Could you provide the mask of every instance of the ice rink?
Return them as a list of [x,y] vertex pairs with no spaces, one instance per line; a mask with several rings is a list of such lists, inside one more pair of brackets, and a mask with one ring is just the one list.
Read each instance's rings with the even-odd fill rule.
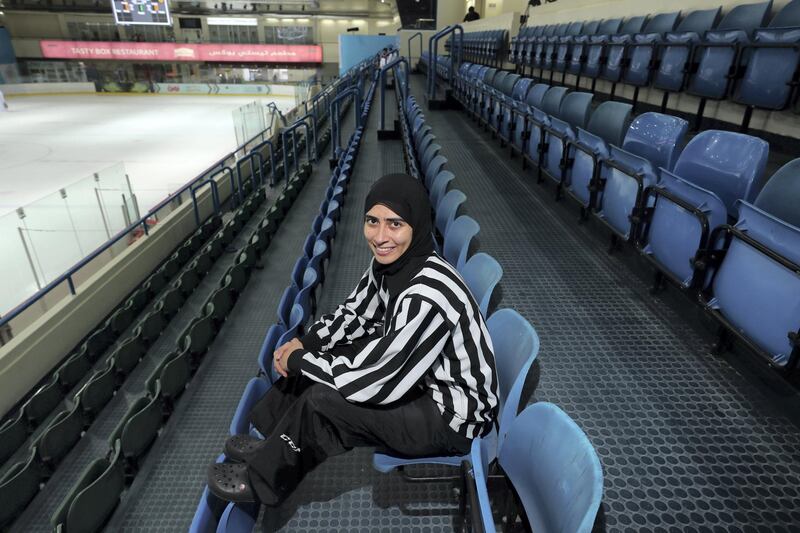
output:
[[[126,226],[119,207],[120,190],[97,189],[96,194],[104,197],[106,221],[99,219],[99,210],[92,194],[87,204],[75,205],[87,199],[76,192],[93,186],[92,182],[70,187],[71,213],[66,217],[65,203],[53,202],[53,197],[25,209],[25,221],[12,214],[17,207],[25,206],[95,173],[116,166],[114,182],[124,184],[124,178],[118,166],[122,163],[136,195],[141,215],[237,147],[232,111],[259,98],[254,96],[74,95],[70,96],[22,96],[8,99],[10,111],[0,113],[0,248],[4,252],[0,264],[0,275],[7,282],[0,285],[0,315],[4,314],[71,267],[103,243],[108,237]],[[281,110],[294,107],[294,97],[260,97],[264,104],[274,100]]]
[[294,98],[242,96],[95,95],[27,96],[9,98],[9,112],[0,112],[0,216],[103,169],[123,162],[142,213],[236,147],[232,110],[255,100],[274,101],[283,110],[294,106]]

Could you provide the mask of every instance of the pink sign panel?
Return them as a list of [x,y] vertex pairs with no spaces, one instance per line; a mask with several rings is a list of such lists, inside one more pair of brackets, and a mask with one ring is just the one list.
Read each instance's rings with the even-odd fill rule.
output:
[[125,60],[148,61],[268,63],[322,63],[322,48],[317,45],[258,45],[236,44],[189,44],[167,43],[71,41],[51,40],[41,40],[40,44],[43,57],[61,59],[106,60]]

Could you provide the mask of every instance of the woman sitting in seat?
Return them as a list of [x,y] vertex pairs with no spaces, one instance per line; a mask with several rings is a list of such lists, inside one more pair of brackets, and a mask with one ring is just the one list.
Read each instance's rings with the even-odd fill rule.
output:
[[491,341],[477,304],[457,271],[433,251],[431,206],[421,182],[402,173],[384,176],[372,186],[365,202],[364,236],[375,258],[349,297],[332,313],[321,317],[302,338],[296,338],[277,348],[274,357],[275,369],[283,376],[249,413],[253,424],[266,439],[243,435],[230,436],[225,446],[225,455],[236,463],[214,463],[208,470],[209,490],[224,500],[239,502],[257,501],[272,506],[282,502],[310,470],[327,458],[363,445],[406,458],[468,454],[472,439],[487,434],[497,415],[497,378]]

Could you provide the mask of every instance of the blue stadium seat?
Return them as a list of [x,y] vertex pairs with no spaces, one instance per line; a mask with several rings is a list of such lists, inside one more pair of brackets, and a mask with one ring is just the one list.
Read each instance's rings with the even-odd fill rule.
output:
[[[520,153],[523,149],[524,140],[526,133],[526,123],[528,114],[534,113],[530,108],[541,108],[543,99],[550,86],[546,84],[536,84],[529,88],[523,101],[513,103],[511,110],[513,116],[514,126],[512,144]],[[525,78],[522,80],[529,80],[529,78]]]
[[575,128],[585,128],[591,112],[591,105],[593,97],[592,93],[584,92],[574,92],[566,94],[556,115],[550,115],[550,124],[543,128],[545,133],[544,143],[546,148],[543,154],[543,159],[541,167],[549,178],[558,183],[560,192],[564,177],[564,153],[566,144],[576,138]]
[[683,146],[688,124],[685,120],[673,116],[656,113],[644,113],[635,119],[630,126],[620,149],[610,145],[608,157],[601,162],[601,173],[595,205],[596,215],[618,236],[626,240],[632,239],[636,234],[636,222],[640,215],[645,190],[657,182],[657,173],[659,168],[672,170]]
[[688,69],[688,64],[691,58],[694,44],[700,42],[704,34],[716,26],[719,20],[721,12],[721,6],[713,9],[692,11],[679,24],[675,32],[668,32],[662,40],[652,83],[653,87],[666,91],[662,105],[662,113],[664,112],[670,92],[677,92],[682,90],[685,86]]
[[[488,447],[488,455],[494,458],[495,446],[501,443],[508,428],[519,411],[523,386],[539,351],[540,343],[538,335],[531,324],[514,309],[500,309],[493,313],[486,321],[493,347],[497,372],[498,388],[498,404],[499,432],[492,432],[483,438],[472,441],[485,440]],[[465,457],[453,456],[407,459],[376,453],[373,457],[373,466],[380,472],[387,473],[396,468],[413,464],[441,464],[453,466],[459,466]]]
[[734,100],[748,106],[743,127],[747,129],[753,107],[775,110],[785,109],[796,94],[798,67],[800,60],[800,0],[793,0],[782,9],[771,21],[769,27],[755,30],[752,42],[745,44],[742,53],[746,60],[746,65],[742,78],[736,86]]
[[449,225],[455,218],[459,208],[466,200],[466,195],[461,191],[457,189],[452,189],[444,195],[436,211],[435,226],[441,236],[445,235]]
[[585,60],[582,59],[582,65],[576,81],[576,89],[579,87],[580,77],[583,76],[595,79],[600,75],[605,58],[604,51],[612,36],[619,34],[622,26],[622,19],[606,19],[601,25],[596,35],[591,37],[585,47]]
[[533,85],[533,81],[529,78],[519,78],[513,87],[511,96],[507,104],[503,109],[501,118],[499,135],[502,141],[508,142],[512,142],[512,133],[516,134],[517,124],[515,119],[517,112],[524,103],[528,92]]
[[601,162],[609,157],[610,145],[622,145],[623,138],[630,125],[632,108],[630,104],[609,101],[601,104],[593,113],[586,129],[578,128],[576,138],[569,142],[567,158],[571,163],[566,166],[566,178],[567,190],[574,198],[578,200],[583,208],[591,208],[595,206],[597,183]]
[[447,229],[444,237],[442,249],[444,258],[453,266],[459,271],[466,262],[472,238],[480,232],[480,225],[473,218],[463,215],[454,219]]
[[638,99],[638,87],[648,86],[652,76],[653,62],[657,45],[663,42],[664,35],[674,30],[679,18],[679,12],[657,14],[650,19],[642,32],[633,36],[628,44],[623,72],[623,82],[637,87],[633,99],[634,107]]
[[[604,60],[600,72],[600,77],[615,83],[621,80],[622,74],[625,64],[625,56],[627,48],[633,41],[635,35],[641,33],[647,21],[647,16],[635,16],[627,19],[617,35],[612,35],[607,42],[604,52]],[[613,98],[614,91],[613,86],[611,94]]]
[[[552,87],[547,90],[542,99],[541,108],[535,107],[530,108],[531,112],[526,118],[527,126],[527,144],[525,152],[525,159],[531,162],[533,165],[538,166],[542,158],[542,149],[544,133],[543,128],[549,126],[551,116],[556,116],[568,91],[566,87]],[[529,92],[529,99],[532,97]],[[537,88],[535,86],[531,92]]]
[[255,405],[267,392],[271,387],[271,383],[264,378],[254,377],[249,380],[242,395],[230,424],[229,431],[230,435],[237,435],[251,434],[257,436],[258,432],[251,425],[249,421],[249,413]]
[[429,190],[433,180],[444,168],[448,160],[443,155],[438,155],[431,159],[427,166],[424,167],[424,181],[425,185]]
[[[603,471],[597,453],[586,435],[570,417],[555,405],[547,402],[537,402],[525,408],[510,424],[504,440],[497,445],[497,459],[519,498],[527,521],[524,529],[539,532],[564,532],[587,533],[591,532],[602,501],[603,487]],[[496,532],[487,487],[489,462],[493,456],[490,442],[477,438],[472,445],[471,458],[479,503],[479,512],[473,508],[474,523],[481,523],[486,533]],[[516,523],[516,517],[506,517],[507,523]]]
[[594,35],[599,25],[599,21],[585,23],[581,22],[574,22],[570,24],[565,35],[559,39],[555,51],[551,69],[550,83],[552,83],[554,72],[562,72],[561,84],[564,85],[564,76],[569,65],[571,52],[576,39],[583,36]]
[[720,265],[709,265],[715,269],[710,283],[703,295],[705,307],[730,331],[736,334],[775,367],[788,372],[796,368],[800,354],[800,322],[797,311],[797,303],[800,299],[800,215],[797,207],[800,196],[800,159],[795,159],[778,170],[767,183],[753,204],[742,201],[739,205],[739,222],[733,227],[726,227],[719,230],[726,238],[724,246],[716,255],[722,257]]
[[736,216],[734,205],[737,200],[752,202],[762,186],[762,179],[770,145],[761,139],[742,134],[715,130],[708,130],[699,134],[689,142],[676,163],[674,173],[662,169],[658,186],[650,191],[655,203],[652,213],[646,218],[639,245],[645,255],[668,278],[682,288],[697,288],[703,271],[695,269],[693,260],[698,250],[703,250],[709,246],[710,231]]
[[[494,289],[502,277],[502,267],[494,258],[487,254],[482,252],[476,254],[469,259],[459,270],[466,284],[469,288],[479,305],[482,314],[486,317],[488,314],[488,310],[490,302]],[[455,224],[455,220],[451,225]]]
[[723,19],[715,30],[706,32],[703,41],[695,44],[694,51],[695,64],[691,66],[693,73],[689,79],[687,92],[702,97],[698,111],[697,126],[700,124],[706,99],[723,99],[729,95],[735,76],[740,46],[750,41],[752,32],[757,28],[763,27],[772,5],[772,0],[756,4],[746,4],[733,7]]
[[273,355],[275,350],[280,346],[279,342],[286,331],[285,327],[279,324],[274,324],[269,329],[262,344],[258,357],[259,373],[265,376],[274,383],[278,377],[273,366]]
[[429,197],[431,204],[435,211],[437,210],[440,201],[447,191],[447,188],[449,184],[455,177],[452,172],[445,170],[440,172],[434,179],[430,191]]
[[280,299],[277,309],[278,323],[285,327],[289,324],[291,308],[299,291],[299,288],[293,284],[286,287]]
[[308,264],[309,259],[302,255],[295,263],[292,271],[291,276],[292,285],[298,290],[302,287],[302,277],[305,270]]

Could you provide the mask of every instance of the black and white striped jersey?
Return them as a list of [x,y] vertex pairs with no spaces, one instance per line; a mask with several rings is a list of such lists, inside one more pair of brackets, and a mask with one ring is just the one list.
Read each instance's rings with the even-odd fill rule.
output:
[[[407,288],[390,303],[388,292],[377,284],[370,266],[350,296],[332,313],[321,317],[303,338],[304,350],[293,352],[288,361],[289,370],[338,389],[349,401],[372,404],[388,404],[399,399],[415,386],[422,386],[437,404],[440,411],[452,429],[470,439],[485,433],[496,418],[498,399],[496,370],[491,340],[477,304],[458,272],[438,255],[433,254],[424,263]],[[345,345],[364,337],[372,337],[361,349],[345,355],[331,353],[335,345]]]

